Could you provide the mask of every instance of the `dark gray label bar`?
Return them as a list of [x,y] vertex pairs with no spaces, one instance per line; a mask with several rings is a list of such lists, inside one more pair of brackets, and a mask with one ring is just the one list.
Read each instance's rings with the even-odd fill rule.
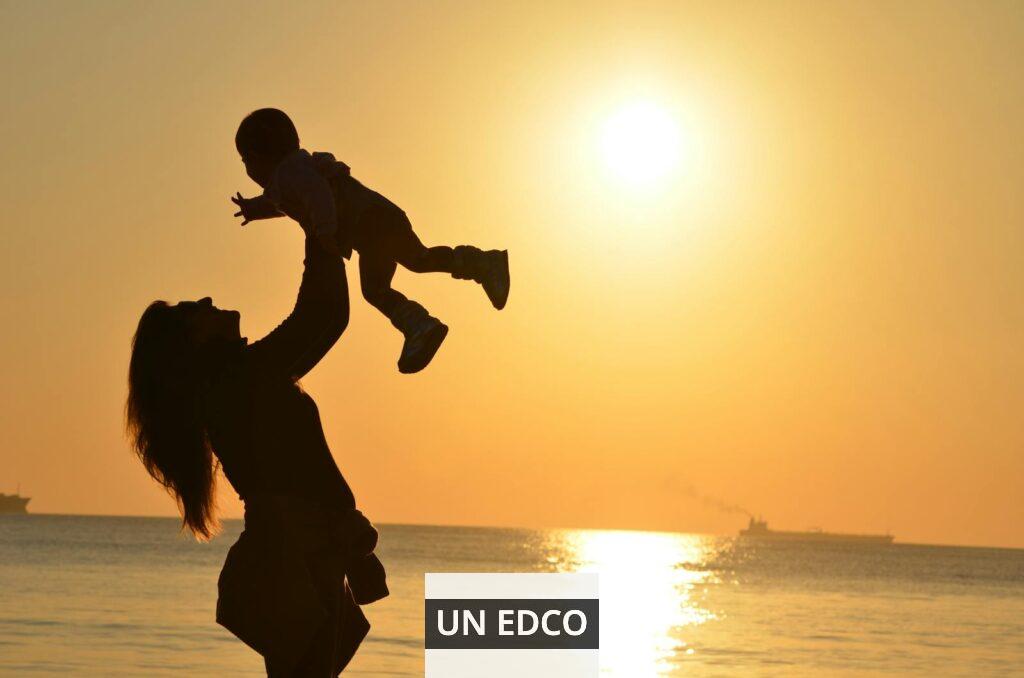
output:
[[599,599],[425,599],[425,649],[599,649]]

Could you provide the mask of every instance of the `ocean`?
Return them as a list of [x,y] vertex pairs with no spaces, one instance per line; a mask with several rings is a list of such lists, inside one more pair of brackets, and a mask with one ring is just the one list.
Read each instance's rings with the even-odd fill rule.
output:
[[[364,608],[373,628],[344,676],[418,676],[423,672],[423,576],[425,572],[517,572],[594,571],[601,573],[601,670],[608,676],[891,675],[1006,675],[1024,672],[1024,550],[896,544],[892,546],[750,543],[732,536],[619,531],[507,529],[382,525],[379,554],[389,573],[390,598]],[[178,520],[163,518],[30,515],[0,517],[0,676],[264,676],[262,659],[214,622],[217,577],[227,550],[242,529],[241,521],[225,521],[223,534],[207,545],[178,534]]]

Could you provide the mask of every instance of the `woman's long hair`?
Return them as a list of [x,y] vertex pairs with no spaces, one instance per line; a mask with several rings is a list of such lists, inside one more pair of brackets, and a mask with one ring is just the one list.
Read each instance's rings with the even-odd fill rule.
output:
[[209,375],[209,362],[201,359],[200,350],[193,346],[188,335],[189,310],[156,300],[143,312],[133,339],[128,378],[128,395],[126,407],[127,431],[134,450],[151,476],[175,498],[183,518],[183,528],[187,526],[199,541],[208,540],[220,529],[215,514],[215,492],[217,465],[207,435],[203,412],[204,385]]

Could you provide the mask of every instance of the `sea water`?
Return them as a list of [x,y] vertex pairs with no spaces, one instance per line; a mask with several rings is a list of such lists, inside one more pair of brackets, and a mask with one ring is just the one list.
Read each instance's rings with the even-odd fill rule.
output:
[[[729,536],[618,531],[501,529],[396,525],[382,525],[379,554],[388,571],[391,597],[363,608],[373,627],[345,675],[372,676],[423,675],[423,575],[427,572],[542,572],[595,571],[601,574],[601,670],[608,676],[891,675],[1005,675],[1024,672],[1024,550],[950,547],[946,546],[760,543]],[[29,515],[0,517],[0,675],[149,676],[263,676],[263,660],[214,621],[217,577],[227,550],[242,529],[241,521],[226,521],[222,535],[203,545],[180,534],[178,520],[160,518]]]

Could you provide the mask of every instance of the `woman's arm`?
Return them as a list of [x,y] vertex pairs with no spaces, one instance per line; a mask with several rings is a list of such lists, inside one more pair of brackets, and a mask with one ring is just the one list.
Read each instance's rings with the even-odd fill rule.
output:
[[301,378],[319,362],[340,337],[348,323],[349,311],[347,282],[343,261],[324,252],[314,236],[305,239],[304,271],[295,306],[290,315],[276,328],[263,338],[247,347],[247,355],[262,370],[282,374],[293,380]]

